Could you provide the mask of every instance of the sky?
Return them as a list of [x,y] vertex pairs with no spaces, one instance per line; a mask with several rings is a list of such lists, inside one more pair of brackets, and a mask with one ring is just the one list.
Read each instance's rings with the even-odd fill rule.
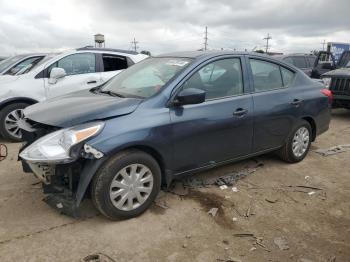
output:
[[204,30],[208,26],[208,49],[250,50],[257,49],[264,49],[265,42],[263,38],[269,33],[272,37],[269,50],[283,53],[302,52],[308,53],[312,50],[321,50],[324,42],[350,42],[350,0],[244,0],[123,0],[33,0],[29,1],[11,0],[0,0],[0,56],[6,56],[23,53],[61,51],[68,49],[90,45],[94,45],[93,35],[97,33],[105,34],[107,48],[132,49],[131,41],[135,38],[138,43],[138,51],[149,50],[152,54],[188,50],[197,50],[204,47]]

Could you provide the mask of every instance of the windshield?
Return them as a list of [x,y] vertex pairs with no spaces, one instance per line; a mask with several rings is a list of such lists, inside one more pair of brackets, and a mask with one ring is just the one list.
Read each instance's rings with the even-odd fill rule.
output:
[[47,55],[43,58],[37,59],[33,61],[29,64],[24,67],[15,74],[18,75],[19,75],[27,73],[36,68],[42,64],[48,61],[59,54],[60,53],[52,53]]
[[191,61],[191,59],[185,58],[149,58],[134,65],[116,76],[103,87],[102,91],[118,94],[125,97],[129,96],[136,97],[147,98],[159,92],[162,87],[169,82],[169,80],[186,67]]
[[25,57],[25,55],[16,55],[18,56],[13,56],[6,59],[0,62],[0,73],[1,73],[5,70],[12,65],[16,63]]
[[339,64],[339,67],[344,67],[349,68],[350,66],[350,53],[349,51],[345,51],[347,52],[344,52],[340,58],[339,62],[338,66]]

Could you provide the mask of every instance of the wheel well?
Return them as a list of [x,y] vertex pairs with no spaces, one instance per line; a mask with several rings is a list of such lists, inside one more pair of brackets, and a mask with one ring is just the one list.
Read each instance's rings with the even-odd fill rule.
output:
[[162,158],[161,154],[151,147],[142,145],[136,145],[138,146],[127,147],[129,148],[125,148],[122,150],[136,149],[144,152],[147,153],[153,157],[157,162],[158,163],[161,170],[162,180],[162,184],[166,182],[166,178],[165,175],[166,169],[163,157]]
[[39,101],[32,100],[34,99],[26,98],[17,98],[15,99],[7,100],[0,104],[0,110],[7,106],[11,104],[18,103],[26,103],[30,105],[37,103]]
[[316,137],[316,124],[313,118],[309,117],[303,117],[303,119],[309,123],[311,127],[312,131],[312,140],[310,141],[315,141]]

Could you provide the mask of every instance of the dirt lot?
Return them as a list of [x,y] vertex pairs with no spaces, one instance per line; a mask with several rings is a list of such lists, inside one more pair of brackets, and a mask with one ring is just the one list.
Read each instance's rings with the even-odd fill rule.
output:
[[[345,152],[326,157],[311,151],[303,162],[291,165],[283,163],[273,155],[267,155],[256,158],[265,165],[235,184],[239,192],[233,192],[231,188],[223,190],[216,186],[191,189],[185,197],[170,193],[163,193],[157,202],[170,207],[166,209],[155,205],[140,217],[125,221],[112,222],[99,215],[88,200],[84,204],[84,218],[79,220],[61,215],[41,201],[43,194],[35,178],[21,171],[20,163],[16,161],[19,144],[7,144],[9,149],[9,157],[0,163],[0,261],[78,261],[91,254],[101,253],[102,261],[297,261],[305,262],[312,261],[350,261],[350,149]],[[320,137],[312,146],[312,150],[350,143],[350,112],[341,110],[333,111],[333,119],[330,131]],[[215,177],[256,164],[253,160],[248,160],[199,174],[199,177]],[[274,243],[279,238],[285,240],[287,245],[281,249]],[[207,213],[212,208],[218,208],[218,212],[214,218]],[[299,187],[296,186],[311,186],[322,190]],[[251,235],[235,236],[242,233]]]

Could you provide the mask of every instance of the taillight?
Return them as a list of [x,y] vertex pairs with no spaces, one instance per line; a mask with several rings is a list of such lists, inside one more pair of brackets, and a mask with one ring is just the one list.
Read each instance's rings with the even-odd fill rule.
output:
[[320,92],[324,95],[328,97],[328,100],[329,104],[332,104],[333,98],[332,92],[328,89],[321,89]]

